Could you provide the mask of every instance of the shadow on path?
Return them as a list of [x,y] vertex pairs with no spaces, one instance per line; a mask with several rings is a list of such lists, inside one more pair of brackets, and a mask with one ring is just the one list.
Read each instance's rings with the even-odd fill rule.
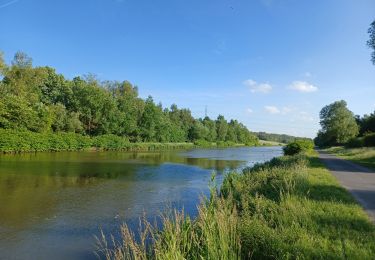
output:
[[349,190],[352,194],[364,208],[374,223],[375,221],[375,173],[374,171],[362,166],[336,157],[336,156],[321,151],[317,151],[319,152],[319,157],[326,166],[345,188]]

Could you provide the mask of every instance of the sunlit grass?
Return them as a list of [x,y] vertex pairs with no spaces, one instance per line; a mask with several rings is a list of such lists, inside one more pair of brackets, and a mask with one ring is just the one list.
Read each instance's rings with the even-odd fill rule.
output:
[[215,189],[211,188],[211,198],[204,201],[199,207],[198,217],[192,220],[182,212],[174,211],[172,215],[162,217],[162,224],[160,229],[145,220],[141,221],[141,229],[138,235],[134,235],[125,223],[121,228],[122,238],[120,242],[113,241],[109,244],[104,234],[99,241],[98,254],[108,259],[306,259],[375,259],[375,227],[366,214],[353,198],[324,167],[315,154],[278,158],[245,170],[241,173],[232,173],[227,175],[222,186],[220,196],[216,195]]
[[333,153],[341,158],[349,160],[363,165],[370,168],[375,169],[375,147],[350,148],[338,147],[333,147],[325,150],[329,152]]
[[137,234],[133,233],[127,224],[121,225],[121,237],[120,241],[116,241],[113,237],[108,238],[102,233],[100,238],[97,238],[98,246],[97,255],[102,258],[109,259],[163,259],[167,260],[184,259],[240,259],[240,255],[241,251],[240,246],[239,221],[237,212],[230,200],[225,200],[216,196],[212,193],[211,198],[201,203],[198,207],[198,216],[194,221],[190,217],[185,215],[184,211],[179,212],[175,210],[171,214],[161,215],[161,228],[156,224],[152,224],[143,217],[140,221],[139,229]]

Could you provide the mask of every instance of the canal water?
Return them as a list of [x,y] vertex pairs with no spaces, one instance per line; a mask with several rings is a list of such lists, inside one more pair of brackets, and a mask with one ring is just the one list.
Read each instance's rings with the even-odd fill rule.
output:
[[282,154],[281,147],[241,147],[221,149],[195,149],[183,151],[153,152],[75,152],[43,153],[0,156],[0,259],[96,259],[94,254],[95,244],[94,235],[99,235],[100,229],[107,233],[116,234],[122,222],[135,223],[144,213],[149,218],[155,217],[167,208],[183,208],[187,214],[194,216],[197,212],[196,207],[202,195],[208,195],[208,186],[212,172],[216,172],[218,182],[221,182],[226,172],[241,169],[259,162],[264,162]]

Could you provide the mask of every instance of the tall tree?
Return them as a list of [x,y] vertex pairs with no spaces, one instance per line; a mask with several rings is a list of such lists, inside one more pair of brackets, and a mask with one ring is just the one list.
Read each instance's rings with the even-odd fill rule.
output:
[[347,108],[347,104],[344,100],[340,100],[333,103],[322,108],[320,115],[320,123],[322,128],[318,135],[317,143],[322,146],[329,145],[344,144],[352,138],[358,135],[359,129],[355,119],[354,114]]
[[225,116],[219,115],[216,121],[217,135],[217,140],[220,141],[225,141],[228,131],[228,124],[224,117]]
[[156,105],[151,97],[144,100],[138,96],[138,88],[127,81],[120,82],[114,81],[101,82],[93,73],[83,77],[77,77],[72,80],[67,79],[50,67],[33,67],[31,58],[24,53],[17,52],[10,66],[5,63],[2,53],[0,51],[0,128],[23,129],[38,132],[73,132],[94,135],[112,134],[125,137],[132,141],[183,142],[201,139],[211,142],[224,141],[230,141],[246,143],[250,140],[256,139],[244,125],[232,120],[230,124],[221,116],[215,121],[207,117],[203,120],[193,118],[190,109],[179,109],[176,105],[172,105],[170,109],[163,109],[161,104]]
[[14,58],[11,65],[23,68],[28,68],[32,67],[32,58],[27,55],[26,53],[19,51],[14,55]]

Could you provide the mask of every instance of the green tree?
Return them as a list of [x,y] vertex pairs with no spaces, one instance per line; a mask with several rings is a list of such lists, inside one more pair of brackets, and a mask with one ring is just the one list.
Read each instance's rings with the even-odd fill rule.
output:
[[225,141],[228,131],[228,124],[224,117],[225,116],[219,115],[216,121],[217,135],[217,140],[220,141]]
[[107,82],[106,86],[112,94],[116,100],[119,113],[117,118],[119,131],[118,132],[119,135],[126,136],[130,137],[130,140],[137,140],[138,136],[138,123],[143,113],[144,107],[144,101],[138,97],[138,88],[127,81],[122,82]]
[[21,129],[27,129],[36,132],[45,132],[49,130],[51,126],[52,120],[52,114],[49,108],[42,103],[39,102],[34,104],[30,104],[25,98],[11,94],[6,94],[0,98],[0,128]]
[[5,71],[7,67],[7,66],[4,60],[4,56],[3,52],[0,51],[0,76],[4,75]]
[[31,68],[32,66],[32,58],[27,55],[26,53],[19,51],[14,55],[14,58],[12,62],[12,65],[15,66],[22,68]]
[[80,120],[83,124],[86,133],[90,135],[97,135],[113,133],[117,131],[118,126],[116,118],[117,114],[117,107],[115,101],[109,92],[100,86],[98,82],[92,81],[87,82],[79,77],[73,78],[73,94],[75,99],[73,102],[73,112],[80,112]]
[[92,74],[82,77],[77,77],[72,80],[67,79],[50,67],[33,67],[32,60],[28,55],[22,52],[17,52],[9,66],[5,63],[2,52],[0,53],[0,127],[16,130],[28,130],[34,132],[72,132],[86,134],[92,136],[100,135],[113,136],[109,139],[124,137],[123,140],[137,141],[182,142],[200,140],[205,140],[210,142],[229,141],[247,143],[255,138],[246,127],[233,119],[228,123],[222,115],[215,121],[207,117],[202,120],[194,119],[189,109],[179,109],[174,103],[169,110],[165,108],[160,104],[156,105],[151,97],[144,100],[138,96],[138,88],[127,81],[118,82],[114,81],[100,82],[96,76]]
[[359,130],[353,113],[347,108],[347,103],[342,100],[333,103],[324,107],[320,112],[320,123],[322,128],[318,135],[318,139],[316,139],[317,144],[321,146],[343,144],[347,142],[352,138],[358,135]]
[[215,142],[217,138],[217,134],[216,125],[215,121],[211,120],[209,117],[205,117],[203,120],[203,123],[205,127],[209,130],[207,135],[206,140],[211,142]]
[[374,132],[375,132],[375,110],[374,112],[368,115],[369,114],[365,114],[363,117],[357,116],[356,117],[356,121],[359,126],[360,130],[359,131],[359,135],[362,136],[367,133]]
[[157,126],[159,123],[161,119],[162,111],[159,111],[159,109],[155,104],[152,97],[150,96],[146,99],[145,104],[145,108],[140,120],[140,132],[142,139],[142,140],[150,142],[151,141],[156,141],[156,132]]
[[198,140],[207,140],[207,138],[209,134],[209,130],[200,120],[196,120],[193,125],[194,126],[190,129],[189,138],[189,139],[193,141]]

